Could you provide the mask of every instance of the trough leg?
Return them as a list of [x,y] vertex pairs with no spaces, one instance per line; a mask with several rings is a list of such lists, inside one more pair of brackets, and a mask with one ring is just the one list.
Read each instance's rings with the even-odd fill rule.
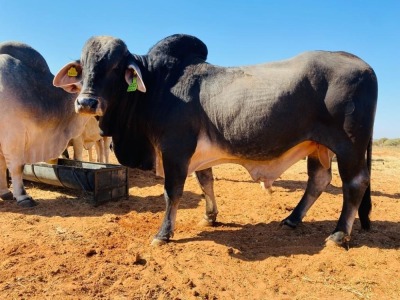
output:
[[218,212],[215,197],[214,190],[213,185],[214,187],[214,180],[212,171],[212,167],[204,170],[198,171],[195,172],[197,179],[201,189],[204,194],[206,202],[206,211],[204,217],[200,222],[199,225],[204,226],[212,226],[215,224]]
[[302,220],[310,208],[330,183],[332,178],[331,168],[327,169],[322,166],[318,157],[318,153],[315,152],[308,156],[307,161],[308,179],[307,186],[305,192],[300,201],[290,215],[281,222],[281,225],[285,225],[291,228],[296,228],[298,224],[302,222]]

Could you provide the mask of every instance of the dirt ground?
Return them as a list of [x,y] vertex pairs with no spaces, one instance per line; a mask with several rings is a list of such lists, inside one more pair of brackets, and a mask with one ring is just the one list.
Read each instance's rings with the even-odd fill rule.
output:
[[335,162],[332,183],[308,213],[302,225],[296,231],[279,227],[280,221],[289,214],[301,197],[306,183],[306,161],[300,161],[283,174],[276,182],[272,194],[264,192],[258,183],[253,182],[243,167],[228,164],[214,167],[216,196],[219,210],[218,225],[212,228],[204,228],[197,226],[204,212],[205,202],[194,177],[188,178],[177,218],[177,226],[173,240],[167,245],[157,248],[149,245],[160,224],[164,213],[163,180],[148,172],[129,170],[129,198],[95,207],[87,203],[90,196],[82,192],[36,183],[27,183],[28,192],[40,203],[33,209],[19,208],[14,201],[0,201],[0,299],[400,299],[400,148],[374,148],[372,182],[373,210],[372,214],[373,228],[370,232],[361,232],[358,218],[355,223],[349,250],[333,246],[325,247],[324,241],[334,228],[340,212],[342,203],[341,185]]

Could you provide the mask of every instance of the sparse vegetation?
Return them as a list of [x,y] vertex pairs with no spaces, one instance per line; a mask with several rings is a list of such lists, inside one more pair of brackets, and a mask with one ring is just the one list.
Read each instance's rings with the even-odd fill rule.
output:
[[374,143],[375,146],[383,146],[396,147],[400,147],[400,138],[392,139],[385,138],[381,138],[374,141]]

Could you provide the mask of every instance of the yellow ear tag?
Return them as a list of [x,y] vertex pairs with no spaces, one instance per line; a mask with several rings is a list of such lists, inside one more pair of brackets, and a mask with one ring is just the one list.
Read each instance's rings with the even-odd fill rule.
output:
[[71,67],[68,71],[67,75],[70,77],[77,77],[78,75],[78,73],[75,67]]
[[133,83],[129,84],[127,91],[128,92],[133,92],[137,90],[137,78],[135,75],[132,80],[132,82]]

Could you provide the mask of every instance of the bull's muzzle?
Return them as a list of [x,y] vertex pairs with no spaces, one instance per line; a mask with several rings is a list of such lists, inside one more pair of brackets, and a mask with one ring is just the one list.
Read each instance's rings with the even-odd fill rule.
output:
[[101,116],[103,115],[102,111],[100,108],[100,102],[98,98],[97,97],[87,96],[80,96],[76,99],[75,104],[75,110],[77,113],[88,114],[96,115]]

